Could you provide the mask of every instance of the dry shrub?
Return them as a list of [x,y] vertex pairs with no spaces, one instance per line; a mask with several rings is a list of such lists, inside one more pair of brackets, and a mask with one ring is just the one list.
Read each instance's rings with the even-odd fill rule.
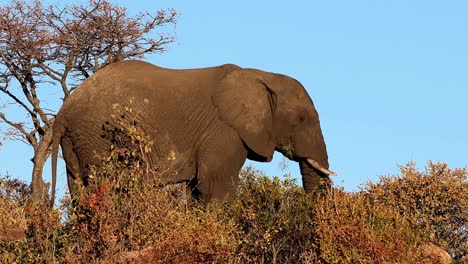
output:
[[225,263],[236,247],[237,243],[235,235],[236,229],[233,221],[227,222],[222,218],[223,212],[218,211],[220,207],[217,204],[210,209],[206,210],[191,209],[187,211],[179,211],[179,213],[171,216],[172,223],[167,222],[168,228],[161,230],[163,232],[158,233],[153,243],[150,258],[145,259],[155,263]]
[[236,220],[240,232],[238,238],[240,243],[233,257],[232,261],[236,263],[295,263],[299,261],[301,253],[312,246],[315,241],[313,215],[314,200],[312,196],[305,195],[301,187],[297,185],[294,179],[287,175],[282,180],[278,177],[270,178],[260,172],[249,167],[241,171],[238,197],[234,204],[228,208],[230,218]]
[[172,193],[146,182],[140,189],[128,188],[124,194],[116,193],[113,188],[106,189],[101,187],[94,193],[79,202],[80,209],[73,214],[70,245],[74,245],[73,251],[67,253],[67,261],[72,260],[80,262],[95,262],[104,260],[110,263],[120,262],[125,263],[125,252],[136,252],[144,250],[144,254],[138,254],[132,258],[132,263],[152,263],[156,262],[167,263],[209,263],[222,261],[236,246],[234,237],[235,227],[233,222],[225,222],[220,211],[190,207],[183,201],[178,200]]
[[401,214],[409,218],[413,226],[427,229],[430,233],[431,242],[447,250],[455,262],[468,262],[468,169],[451,169],[444,163],[435,163],[429,162],[424,172],[418,171],[414,162],[401,167],[401,176],[381,177],[379,183],[368,183],[365,190],[374,201],[393,208]]
[[58,233],[61,225],[60,218],[60,211],[56,210],[51,211],[49,207],[45,204],[35,204],[31,203],[31,189],[29,185],[16,179],[13,179],[8,176],[0,180],[0,216],[2,229],[10,230],[10,234],[15,233],[14,239],[9,239],[0,241],[0,263],[23,263],[52,262],[55,257],[56,251]]
[[23,209],[27,199],[31,193],[31,188],[25,183],[17,179],[11,178],[8,174],[6,176],[0,179],[0,229],[15,228],[21,229],[25,229],[27,224],[26,222],[25,213]]
[[251,168],[247,168],[241,172],[238,200],[229,209],[232,216],[238,223],[240,244],[231,260],[235,263],[393,263],[415,263],[423,259],[423,254],[418,249],[419,245],[425,243],[424,229],[414,229],[406,217],[401,215],[392,208],[372,201],[365,192],[357,193],[348,193],[336,188],[330,195],[306,195],[293,179],[286,177],[282,179],[276,177],[272,179]]
[[[128,188],[120,182],[118,191],[113,187],[115,183],[98,185],[97,190],[81,196],[78,207],[71,217],[71,238],[69,243],[74,246],[73,250],[67,253],[67,262],[72,260],[84,263],[93,262],[104,260],[110,263],[125,263],[126,252],[138,252],[144,250],[144,254],[138,254],[132,258],[132,263],[152,263],[156,262],[167,263],[209,263],[222,261],[236,247],[234,235],[235,227],[233,222],[224,222],[219,211],[211,210],[205,208],[199,209],[187,206],[187,201],[180,200],[173,192],[169,192],[157,185],[147,180],[138,188],[132,187]],[[125,188],[124,194],[121,193],[121,188]]]
[[370,201],[365,193],[348,193],[340,189],[335,189],[332,193],[318,199],[314,209],[316,226],[317,244],[302,256],[305,263],[416,263],[422,259],[422,254],[417,250],[420,243],[424,243],[423,230],[413,229],[407,218],[391,208]]
[[27,221],[24,209],[25,198],[30,192],[30,188],[24,183],[7,175],[6,177],[0,178],[0,263],[11,263],[17,260],[17,255],[21,253],[22,249],[17,247],[18,240],[23,240],[25,235],[24,232],[27,226]]

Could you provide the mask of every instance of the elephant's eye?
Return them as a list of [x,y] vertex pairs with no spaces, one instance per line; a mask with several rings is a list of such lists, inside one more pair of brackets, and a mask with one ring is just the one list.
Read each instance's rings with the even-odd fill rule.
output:
[[300,123],[303,123],[306,119],[306,118],[305,114],[301,113],[299,116],[299,118],[298,118]]

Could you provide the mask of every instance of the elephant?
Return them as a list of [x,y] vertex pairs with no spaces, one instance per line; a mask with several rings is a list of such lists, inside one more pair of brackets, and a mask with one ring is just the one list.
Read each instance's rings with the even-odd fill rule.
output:
[[66,100],[57,114],[53,125],[52,156],[52,193],[55,189],[58,150],[60,145],[65,163],[69,188],[71,191],[75,180],[86,184],[90,166],[99,164],[95,154],[108,152],[111,142],[100,136],[102,124],[108,119],[114,105],[129,98],[135,98],[133,108],[140,113],[140,121],[144,133],[156,141],[150,154],[151,165],[160,168],[171,168],[171,173],[162,177],[165,183],[186,183],[196,198],[205,201],[217,200],[230,202],[235,196],[240,170],[247,158],[254,161],[265,162],[271,161],[275,150],[299,164],[305,193],[313,192],[319,184],[335,173],[329,170],[328,156],[317,112],[311,99],[300,82],[288,76],[229,64],[213,67],[193,69],[171,69],[159,67],[143,61],[129,60],[110,64],[83,81]]

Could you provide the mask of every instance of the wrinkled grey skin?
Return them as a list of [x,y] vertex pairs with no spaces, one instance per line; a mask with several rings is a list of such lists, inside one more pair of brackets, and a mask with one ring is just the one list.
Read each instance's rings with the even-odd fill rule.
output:
[[[157,166],[161,172],[170,167],[170,173],[162,177],[166,183],[188,182],[200,199],[207,201],[214,199],[228,201],[235,195],[239,171],[246,159],[267,162],[271,161],[274,151],[279,151],[293,160],[299,162],[305,191],[312,192],[322,180],[327,180],[330,174],[326,147],[321,130],[317,111],[303,86],[296,80],[286,76],[253,69],[246,69],[230,64],[210,68],[179,70],[161,68],[142,61],[122,61],[110,65],[99,71],[82,83],[63,105],[56,117],[52,150],[53,190],[55,186],[58,146],[60,143],[66,164],[69,188],[73,190],[73,182],[79,181],[86,184],[89,165],[99,163],[95,153],[106,153],[111,143],[101,137],[102,126],[113,112],[112,104],[128,102],[128,98],[133,98],[132,110],[140,112],[139,121],[145,134],[154,140],[155,144],[150,155],[151,166]],[[314,159],[321,168],[317,169],[305,160]]]

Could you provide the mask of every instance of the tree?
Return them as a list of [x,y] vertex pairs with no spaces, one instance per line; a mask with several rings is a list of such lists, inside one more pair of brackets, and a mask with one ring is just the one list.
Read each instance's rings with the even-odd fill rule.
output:
[[[39,1],[12,0],[9,4],[0,7],[0,102],[7,102],[0,106],[0,124],[4,128],[1,133],[11,139],[21,140],[34,149],[32,179],[32,197],[35,202],[44,201],[47,193],[47,189],[42,178],[42,169],[50,153],[50,146],[53,132],[54,110],[45,108],[45,99],[40,92],[46,89],[56,89],[56,100],[66,101],[75,88],[81,81],[107,65],[122,60],[142,57],[147,54],[165,51],[165,46],[175,40],[168,28],[176,23],[176,13],[174,9],[162,10],[130,16],[125,8],[120,7],[105,0],[91,0],[87,5],[77,4],[58,6],[45,6]],[[13,105],[18,106],[27,116],[26,120],[13,120],[6,110]]]

